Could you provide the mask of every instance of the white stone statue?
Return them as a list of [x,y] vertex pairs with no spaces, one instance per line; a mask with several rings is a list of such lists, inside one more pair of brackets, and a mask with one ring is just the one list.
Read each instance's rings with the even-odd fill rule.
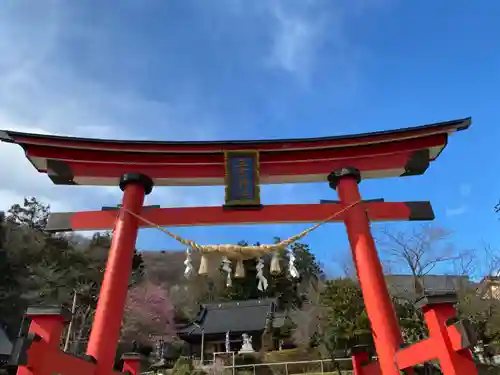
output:
[[225,347],[226,353],[229,353],[230,351],[230,335],[229,331],[226,332],[225,341]]
[[245,333],[242,335],[242,339],[243,343],[241,348],[239,352],[239,354],[250,353],[254,353],[255,351],[252,346],[252,337]]

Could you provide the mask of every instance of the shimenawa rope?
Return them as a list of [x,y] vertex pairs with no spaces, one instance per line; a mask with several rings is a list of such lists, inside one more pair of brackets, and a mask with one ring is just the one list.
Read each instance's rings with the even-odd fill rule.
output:
[[192,240],[186,239],[166,229],[147,219],[142,216],[122,207],[121,210],[130,214],[148,225],[157,229],[163,232],[180,243],[202,253],[212,253],[216,252],[228,254],[233,253],[239,253],[238,256],[246,258],[250,258],[257,257],[263,254],[286,248],[293,243],[303,238],[313,231],[361,202],[361,199],[345,207],[341,210],[336,212],[320,222],[309,228],[287,239],[271,245],[267,244],[255,245],[246,245],[246,246],[230,244],[220,245],[201,245]]

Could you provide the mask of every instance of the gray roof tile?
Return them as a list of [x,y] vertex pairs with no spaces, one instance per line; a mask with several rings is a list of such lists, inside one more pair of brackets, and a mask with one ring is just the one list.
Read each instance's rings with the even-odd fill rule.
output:
[[[425,290],[431,292],[446,292],[455,291],[471,283],[470,282],[467,276],[447,275],[424,275],[420,280],[422,283]],[[414,277],[410,275],[386,275],[385,277],[390,293],[395,296],[401,296],[414,297],[416,293],[414,282]]]
[[203,305],[195,324],[182,328],[178,334],[183,334],[200,335],[203,328],[205,334],[222,333],[229,331],[232,332],[247,332],[264,330],[265,326],[267,314],[274,311],[276,304],[275,299],[264,299],[260,300],[235,301],[223,303],[209,304]]

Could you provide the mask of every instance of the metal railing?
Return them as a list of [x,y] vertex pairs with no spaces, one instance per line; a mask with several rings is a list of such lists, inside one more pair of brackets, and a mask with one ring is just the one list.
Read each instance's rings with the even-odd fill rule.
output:
[[[209,375],[223,375],[227,374],[240,375],[248,374],[257,375],[276,375],[313,374],[321,374],[334,372],[338,369],[337,365],[341,365],[343,371],[350,369],[351,358],[336,358],[335,360],[329,359],[298,361],[293,361],[249,364],[235,365],[223,365],[219,366],[212,360],[204,360],[202,367]],[[152,371],[142,373],[142,375],[154,375],[158,372]],[[198,366],[202,365],[198,361]],[[166,373],[164,370],[162,374]]]
[[351,358],[339,358],[334,360],[328,359],[301,361],[289,361],[285,362],[263,363],[247,364],[231,366],[223,366],[224,369],[232,370],[233,375],[234,374],[252,373],[253,375],[264,374],[280,375],[301,374],[307,373],[312,374],[323,374],[326,372],[331,372],[336,371],[337,367],[335,364],[345,363],[346,367],[352,362]]

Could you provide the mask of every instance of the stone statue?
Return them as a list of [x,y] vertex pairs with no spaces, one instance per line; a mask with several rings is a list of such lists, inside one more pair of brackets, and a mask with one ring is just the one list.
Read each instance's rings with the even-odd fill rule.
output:
[[254,353],[255,351],[252,346],[252,337],[245,333],[242,335],[242,339],[243,343],[241,348],[239,352],[239,354],[250,353]]

